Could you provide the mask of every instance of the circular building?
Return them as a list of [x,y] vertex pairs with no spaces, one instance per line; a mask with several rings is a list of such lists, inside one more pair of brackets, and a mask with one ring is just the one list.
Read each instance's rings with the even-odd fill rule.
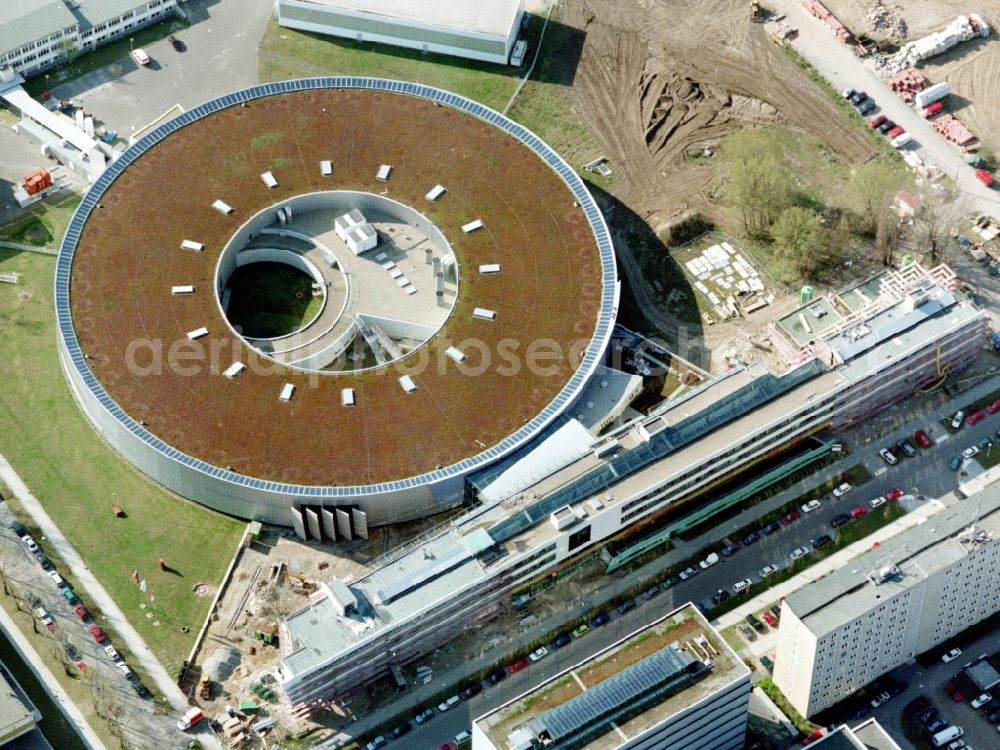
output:
[[377,79],[336,77],[262,84],[212,100],[154,129],[114,161],[83,199],[63,242],[55,274],[62,361],[77,400],[105,439],[137,467],[173,491],[226,513],[286,525],[316,537],[366,536],[368,527],[420,518],[462,502],[465,476],[518,449],[573,405],[603,357],[616,314],[618,291],[612,245],[602,216],[580,178],[545,143],[521,126],[471,100],[427,86]]

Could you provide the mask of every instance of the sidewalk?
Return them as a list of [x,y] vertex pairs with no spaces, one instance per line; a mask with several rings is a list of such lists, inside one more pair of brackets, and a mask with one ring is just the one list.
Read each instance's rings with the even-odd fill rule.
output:
[[[101,609],[109,624],[128,646],[133,656],[142,666],[172,707],[179,713],[188,708],[188,701],[174,681],[162,666],[110,596],[98,581],[4,456],[0,455],[0,478],[8,487],[39,527],[56,554],[72,570],[90,599]],[[202,744],[212,749],[221,747],[206,727],[197,733]]]
[[70,723],[75,726],[76,731],[86,745],[94,750],[107,750],[106,746],[100,739],[72,701],[38,654],[32,645],[5,609],[0,606],[0,625],[3,629],[22,658],[38,679],[42,682]]

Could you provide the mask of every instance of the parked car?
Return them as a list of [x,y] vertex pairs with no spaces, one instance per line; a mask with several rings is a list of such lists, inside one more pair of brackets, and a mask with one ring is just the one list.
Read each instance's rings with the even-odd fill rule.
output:
[[869,126],[874,129],[881,125],[887,121],[887,115],[881,114],[875,118],[869,121]]
[[880,456],[888,465],[894,465],[899,461],[889,448],[883,448],[878,451]]
[[739,623],[737,627],[741,633],[748,641],[752,641],[756,640],[756,635],[755,631],[743,623]]
[[735,542],[730,544],[720,550],[720,554],[724,557],[727,558],[733,555],[740,550],[741,546],[739,542]]
[[889,131],[896,127],[896,123],[892,120],[888,120],[876,128],[881,134],[885,135]]
[[520,671],[529,665],[529,660],[524,657],[519,657],[505,668],[511,673],[515,673]]
[[992,698],[991,693],[984,693],[971,700],[969,704],[973,709],[978,709],[984,706],[989,703]]
[[456,746],[454,742],[447,742],[438,746],[437,750],[456,750]]
[[796,510],[792,510],[787,514],[780,519],[780,523],[783,525],[789,525],[800,518],[801,514]]
[[920,447],[926,449],[930,448],[933,444],[930,438],[923,430],[917,430],[914,434],[914,438]]
[[888,498],[885,496],[879,496],[869,501],[869,507],[873,509],[879,507],[887,502]]
[[404,721],[388,732],[386,736],[389,740],[394,740],[399,738],[410,732],[412,730],[412,726],[409,721]]
[[897,487],[891,489],[886,495],[886,499],[890,501],[894,501],[899,499],[903,496],[904,492],[902,488]]
[[954,429],[959,429],[963,425],[965,415],[964,411],[960,410],[953,415],[951,423],[951,427]]
[[43,570],[47,572],[53,570],[53,566],[50,560],[44,554],[40,554],[35,556]]
[[970,459],[979,453],[980,449],[975,445],[969,447],[962,451],[962,457],[965,459]]
[[993,414],[1000,410],[1000,399],[997,399],[989,405],[985,409],[988,414]]
[[769,609],[780,622],[781,614],[781,609],[779,604],[772,604]]
[[130,667],[123,661],[118,661],[114,664],[124,676],[128,679],[133,678],[134,674]]
[[387,744],[388,740],[384,736],[380,735],[376,737],[366,745],[366,750],[378,750]]
[[711,600],[713,605],[718,605],[726,601],[730,598],[730,594],[726,591],[721,588],[719,591],[712,595]]
[[28,532],[25,526],[20,523],[16,521],[12,521],[9,526],[15,533],[18,537],[22,539],[27,536],[28,536]]
[[710,553],[704,560],[699,563],[699,567],[704,570],[714,565],[719,562],[719,555],[715,553]]
[[35,610],[35,616],[47,627],[53,624],[53,619],[49,613],[42,607],[37,607]]
[[942,730],[949,725],[948,721],[940,717],[933,720],[928,724],[926,725],[925,729],[928,735],[932,735]]
[[661,593],[660,585],[655,585],[642,593],[642,598],[647,601],[653,598]]
[[984,451],[988,449],[993,445],[994,441],[992,437],[987,436],[977,443],[976,446],[980,451]]
[[957,471],[961,466],[963,459],[960,454],[957,454],[951,458],[949,465],[952,471]]
[[855,106],[859,103],[867,98],[866,92],[862,91],[856,91],[850,96],[846,98]]
[[82,621],[88,619],[89,614],[82,604],[78,604],[73,607],[74,611]]
[[769,626],[773,628],[777,628],[778,624],[778,619],[769,611],[766,610],[761,613],[762,618],[766,621]]
[[833,541],[831,536],[825,534],[815,538],[811,540],[811,544],[815,550],[821,549]]
[[467,700],[483,691],[482,683],[476,682],[467,686],[459,693],[459,697],[463,700]]
[[766,628],[763,623],[759,620],[752,614],[747,614],[745,618],[746,622],[756,631],[759,633],[764,632]]
[[[588,624],[582,624],[575,628],[572,632],[572,636],[576,638],[580,638],[591,630]],[[658,594],[660,590],[658,586],[654,588]]]
[[982,410],[979,410],[967,416],[965,420],[969,425],[974,425],[986,417],[986,413]]
[[[435,713],[433,709],[428,707],[414,716],[414,722],[418,724],[422,724],[434,717]],[[498,681],[505,676],[504,670],[500,669],[494,672],[491,676],[498,674],[500,675],[496,681]],[[494,682],[490,684],[496,684]]]
[[57,571],[53,570],[48,572],[49,576],[57,586],[64,584],[64,581],[61,576]]
[[870,705],[872,709],[876,709],[892,698],[888,692],[883,692],[870,701]]
[[780,569],[775,565],[769,564],[761,568],[758,572],[761,578],[766,578],[778,571]]
[[799,547],[790,552],[790,560],[795,561],[809,554],[808,548],[804,547]]
[[900,136],[905,134],[905,129],[898,125],[890,129],[883,134],[891,140],[894,140]]
[[529,660],[532,662],[536,662],[542,659],[548,654],[548,650],[543,645],[537,649],[529,654]]
[[25,545],[33,554],[40,552],[39,548],[37,544],[29,534],[21,538],[22,541]]
[[624,614],[637,606],[634,599],[631,598],[621,603],[618,607],[619,614]]
[[949,651],[940,658],[943,663],[948,663],[958,658],[962,653],[961,649],[955,648]]
[[817,499],[812,499],[807,502],[801,506],[802,513],[809,513],[821,507],[821,502]]
[[835,529],[841,526],[845,525],[850,522],[851,518],[848,514],[839,514],[833,517],[830,522],[830,526]]
[[571,642],[570,636],[564,634],[559,636],[549,644],[549,648],[553,650],[557,650],[567,645]]
[[121,657],[113,645],[109,644],[104,646],[104,650],[107,655],[114,661],[120,661]]
[[867,99],[856,105],[856,109],[860,115],[864,116],[877,108],[876,103],[871,99]]
[[845,100],[850,100],[856,94],[855,89],[849,87],[845,89],[841,92],[842,96]]
[[608,623],[611,619],[609,614],[605,613],[600,613],[594,618],[589,623],[591,628],[597,628],[602,626]]
[[751,586],[752,582],[750,579],[743,579],[733,584],[732,586],[734,593],[740,593],[747,589]]
[[678,575],[680,580],[684,581],[695,575],[698,571],[698,569],[692,566],[687,568]]
[[781,525],[777,521],[773,521],[768,524],[762,529],[762,533],[767,536],[768,536],[780,530]]
[[88,628],[88,630],[94,639],[97,643],[101,643],[106,640],[106,636],[101,629],[95,624],[91,624]]
[[932,706],[928,706],[919,713],[916,718],[921,725],[925,726],[935,719],[939,713],[936,707]]
[[903,452],[907,457],[914,457],[918,454],[915,448],[907,439],[901,439],[897,444],[897,448]]
[[834,497],[838,498],[842,497],[847,494],[852,490],[852,486],[848,483],[843,483],[833,490]]
[[759,532],[753,531],[742,540],[742,543],[745,547],[753,544],[760,540],[761,536]]
[[864,506],[858,505],[851,509],[850,514],[853,519],[859,518],[868,513],[868,509]]

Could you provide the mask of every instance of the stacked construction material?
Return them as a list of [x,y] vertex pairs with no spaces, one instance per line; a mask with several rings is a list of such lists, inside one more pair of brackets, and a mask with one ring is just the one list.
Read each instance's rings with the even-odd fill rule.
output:
[[952,114],[946,114],[931,123],[933,127],[947,139],[965,148],[976,142],[976,136],[970,131]]
[[899,70],[905,67],[912,67],[923,61],[946,51],[961,42],[971,40],[977,36],[986,37],[990,32],[990,27],[979,15],[974,14],[967,16],[959,16],[942,31],[934,33],[904,45],[894,56],[886,60],[892,70]]
[[50,174],[44,168],[37,168],[24,177],[24,189],[28,195],[34,195],[53,185]]
[[839,20],[818,0],[801,0],[802,4],[810,14],[824,22],[830,28],[840,41],[847,43],[851,38],[850,34]]
[[904,69],[887,81],[887,84],[893,92],[897,92],[903,101],[909,103],[913,101],[915,94],[921,91],[926,86],[927,82],[926,77],[913,67]]

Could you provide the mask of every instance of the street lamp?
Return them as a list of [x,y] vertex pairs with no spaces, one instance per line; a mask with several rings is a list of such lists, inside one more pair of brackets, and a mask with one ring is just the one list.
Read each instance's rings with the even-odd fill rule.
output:
[[130,37],[130,52],[133,51],[134,51],[134,38]]

